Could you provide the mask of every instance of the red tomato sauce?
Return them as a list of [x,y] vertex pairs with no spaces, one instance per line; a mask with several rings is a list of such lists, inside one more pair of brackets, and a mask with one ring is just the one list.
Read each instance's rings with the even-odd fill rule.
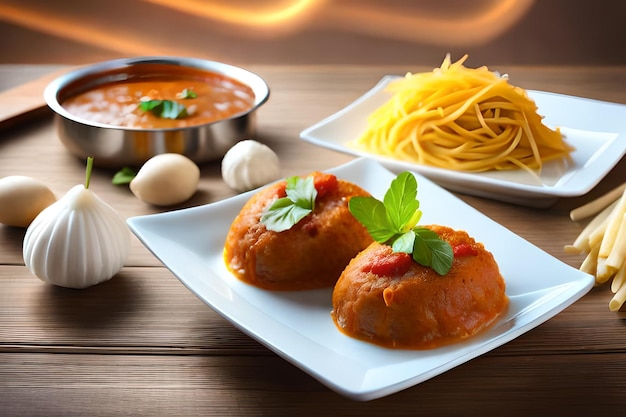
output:
[[[74,115],[90,121],[115,126],[145,129],[157,129],[178,128],[203,124],[225,119],[251,109],[255,100],[254,92],[250,87],[232,78],[219,74],[206,71],[179,68],[169,73],[163,68],[156,74],[146,73],[132,74],[127,79],[102,85],[74,95],[65,100],[62,105],[66,110]],[[186,108],[187,115],[179,118],[165,118],[139,108],[140,103],[147,100],[166,100],[175,101]],[[196,97],[184,98],[183,91],[192,91]]]
[[411,255],[401,252],[388,254],[389,255],[371,259],[370,263],[366,264],[362,269],[363,272],[369,272],[381,276],[402,276],[409,270],[413,261]]
[[469,244],[458,244],[460,245],[453,246],[453,251],[454,257],[469,256],[475,256],[478,254],[478,250],[473,246]]

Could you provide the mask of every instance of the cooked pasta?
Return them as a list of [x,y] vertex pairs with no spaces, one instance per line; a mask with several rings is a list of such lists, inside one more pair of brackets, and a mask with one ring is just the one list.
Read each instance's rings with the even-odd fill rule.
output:
[[393,94],[390,100],[370,115],[367,129],[352,145],[367,152],[378,154],[412,162],[455,170],[475,172],[493,170],[523,169],[532,170],[540,169],[546,161],[568,158],[573,148],[565,142],[563,136],[558,128],[554,130],[544,125],[535,103],[522,88],[516,87],[508,83],[508,78],[489,71],[486,67],[471,69],[463,66],[466,56],[452,64],[448,54],[440,67],[431,72],[410,74],[390,83],[387,90]]

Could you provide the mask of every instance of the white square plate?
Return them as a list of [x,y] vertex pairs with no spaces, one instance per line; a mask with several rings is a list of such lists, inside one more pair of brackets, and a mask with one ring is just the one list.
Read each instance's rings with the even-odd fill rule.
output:
[[368,92],[340,111],[301,132],[300,138],[316,145],[357,156],[367,156],[375,159],[394,172],[405,170],[415,171],[451,190],[528,206],[547,207],[561,197],[573,197],[585,194],[598,184],[603,177],[617,164],[626,152],[626,105],[531,90],[527,93],[537,104],[539,114],[544,116],[544,123],[551,128],[560,127],[568,142],[575,147],[572,157],[573,163],[568,165],[558,161],[546,164],[539,176],[540,180],[523,170],[499,171],[475,173],[463,172],[421,165],[363,152],[350,147],[349,143],[357,139],[366,128],[368,116],[392,96],[385,90],[388,84],[399,76],[386,76]]
[[[223,258],[223,246],[228,229],[235,216],[255,190],[212,204],[182,210],[130,218],[128,224],[137,237],[198,297],[241,330],[337,392],[356,400],[368,400],[384,396],[417,384],[504,344],[551,318],[588,292],[595,282],[593,277],[563,263],[488,218],[450,193],[419,174],[415,174],[418,181],[418,197],[423,214],[422,224],[440,224],[465,230],[494,254],[506,282],[510,305],[507,314],[487,331],[466,341],[441,348],[422,351],[386,349],[347,337],[338,331],[330,317],[332,289],[294,292],[272,292],[253,287],[234,278],[226,269]],[[371,159],[360,158],[330,171],[342,179],[356,183],[381,200],[395,175]]]

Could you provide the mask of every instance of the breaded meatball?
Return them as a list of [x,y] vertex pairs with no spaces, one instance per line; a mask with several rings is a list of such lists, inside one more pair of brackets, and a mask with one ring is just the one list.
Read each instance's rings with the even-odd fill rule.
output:
[[389,348],[416,349],[430,349],[461,340],[476,334],[487,327],[507,310],[508,299],[505,293],[505,283],[492,254],[465,232],[441,226],[428,226],[451,244],[454,251],[454,260],[450,271],[445,275],[439,275],[431,268],[417,264],[408,253],[393,253],[391,246],[373,243],[350,262],[342,274],[334,289],[332,318],[340,331],[349,336]]
[[238,278],[250,284],[269,290],[299,290],[329,287],[333,286],[350,260],[371,243],[372,239],[366,229],[353,217],[348,208],[348,201],[353,196],[369,196],[370,194],[356,185],[349,182],[337,179],[334,175],[316,172],[312,173],[317,194],[314,211],[287,230],[280,232],[269,230],[260,221],[261,216],[277,199],[285,196],[286,181],[279,182],[256,193],[244,206],[232,224],[226,239],[224,255],[227,267]]

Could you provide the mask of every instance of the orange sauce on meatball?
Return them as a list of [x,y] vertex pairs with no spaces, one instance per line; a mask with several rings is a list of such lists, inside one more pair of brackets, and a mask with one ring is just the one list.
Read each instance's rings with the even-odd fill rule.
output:
[[476,242],[465,232],[441,226],[429,226],[451,245],[455,253],[452,267],[446,275],[440,276],[432,269],[418,264],[407,254],[393,252],[390,246],[374,243],[352,260],[343,272],[334,289],[332,318],[340,330],[347,335],[389,348],[418,349],[431,349],[462,340],[478,333],[488,327],[507,310],[508,299],[505,293],[505,282],[491,253],[487,251],[481,243]]
[[287,230],[280,232],[268,230],[260,221],[262,214],[275,200],[285,196],[286,181],[282,181],[269,186],[256,193],[244,206],[231,225],[225,242],[224,257],[228,269],[238,278],[252,285],[269,290],[300,290],[329,287],[333,286],[350,260],[372,242],[372,238],[364,227],[353,217],[348,208],[348,202],[352,196],[369,196],[369,193],[352,183],[337,179],[334,175],[316,172],[312,173],[317,194],[314,211]]

